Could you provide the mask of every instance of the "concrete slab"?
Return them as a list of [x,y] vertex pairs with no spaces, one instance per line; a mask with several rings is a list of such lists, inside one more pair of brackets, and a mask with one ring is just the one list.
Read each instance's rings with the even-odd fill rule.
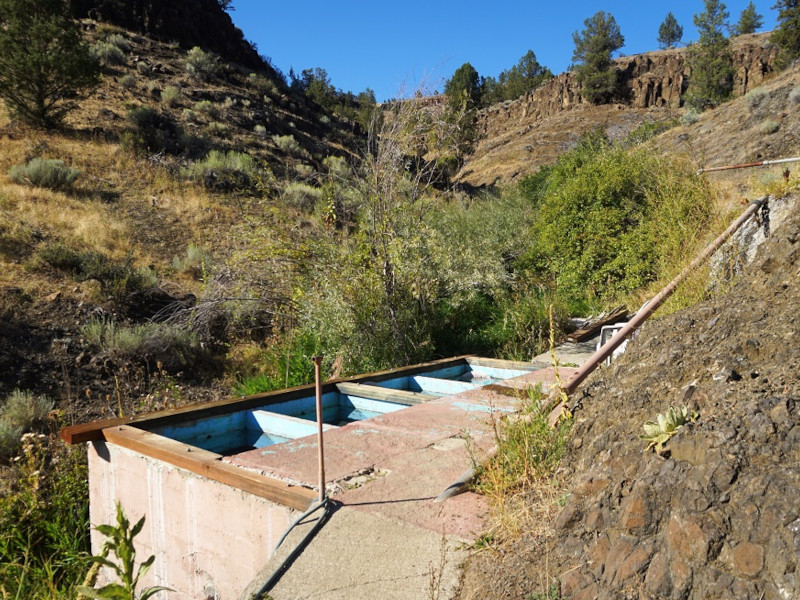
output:
[[[370,514],[344,507],[335,512],[269,593],[276,600],[324,599],[329,600],[421,600],[432,597],[452,599],[458,583],[459,566],[465,557],[465,550],[460,549],[462,541],[455,536],[437,533],[382,515]],[[291,533],[284,544],[262,570],[259,580],[264,582],[313,524],[309,523]],[[247,592],[257,591],[259,585],[254,585]]]

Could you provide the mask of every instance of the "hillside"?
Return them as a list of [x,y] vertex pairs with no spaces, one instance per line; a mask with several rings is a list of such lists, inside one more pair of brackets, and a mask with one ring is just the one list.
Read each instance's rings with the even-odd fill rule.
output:
[[[242,229],[269,221],[289,232],[305,218],[289,207],[276,212],[272,207],[286,185],[315,181],[324,159],[331,155],[352,158],[360,152],[361,134],[355,124],[342,121],[290,90],[267,66],[257,71],[218,59],[214,73],[200,79],[187,71],[188,52],[176,42],[155,40],[108,23],[84,20],[81,25],[89,41],[102,50],[104,67],[100,86],[68,117],[64,131],[42,132],[11,123],[0,107],[0,266],[0,396],[18,387],[57,398],[69,420],[91,418],[119,411],[139,410],[136,398],[159,380],[157,364],[144,365],[90,353],[81,330],[87,323],[102,317],[130,324],[145,322],[169,304],[189,306],[209,288],[204,279],[212,264],[222,267],[243,243]],[[6,176],[11,168],[35,158],[60,160],[81,173],[71,190],[52,190],[15,183]],[[191,393],[192,401],[222,393],[207,385],[220,374],[220,365],[208,365],[202,370],[180,373],[186,385],[203,381]],[[243,174],[222,165],[203,166],[210,151],[242,154],[249,170]],[[156,287],[115,291],[120,276],[130,282],[141,270]],[[185,392],[172,388],[148,407],[189,399]],[[126,399],[112,406],[107,399],[112,391]],[[116,377],[115,368],[132,368],[125,378]],[[95,263],[92,268],[74,262],[79,259]]]
[[[580,88],[572,72],[563,73],[539,88],[516,100],[492,106],[479,112],[477,128],[479,141],[456,178],[461,183],[477,187],[513,180],[523,175],[534,173],[540,165],[551,164],[583,134],[600,127],[613,139],[622,139],[644,122],[676,119],[681,115],[680,100],[690,73],[685,60],[688,49],[680,48],[646,53],[617,59],[616,64],[619,73],[620,89],[616,103],[596,106],[588,103],[581,97]],[[742,95],[757,87],[770,75],[778,48],[768,42],[769,33],[737,37],[731,42],[735,72],[734,95]]]
[[[797,308],[800,303],[800,219],[796,195],[787,221],[760,247],[753,263],[725,294],[669,316],[650,321],[620,359],[594,373],[579,392],[571,443],[557,476],[562,483],[563,505],[551,529],[543,523],[538,532],[474,555],[465,572],[461,598],[569,597],[575,600],[605,598],[777,599],[798,597],[798,508],[794,500],[800,493],[798,441],[800,434],[800,347],[797,343]],[[645,450],[642,425],[671,407],[690,406],[700,416],[666,444],[663,454]],[[560,595],[544,595],[554,582]],[[529,501],[537,502],[535,489]]]

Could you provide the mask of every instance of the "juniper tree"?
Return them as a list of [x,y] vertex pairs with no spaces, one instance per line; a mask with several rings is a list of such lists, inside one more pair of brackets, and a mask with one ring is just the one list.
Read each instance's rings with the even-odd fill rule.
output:
[[678,22],[673,13],[669,12],[662,23],[659,27],[657,41],[662,48],[671,48],[680,43],[683,35],[683,27]]
[[737,36],[739,35],[756,33],[754,32],[763,26],[763,15],[757,13],[754,3],[751,1],[748,5],[742,12],[739,20],[733,31],[733,35]]
[[778,24],[771,37],[771,41],[778,44],[781,49],[781,62],[788,63],[800,56],[800,0],[778,0],[773,8],[778,10]]
[[600,103],[608,100],[613,94],[616,88],[617,80],[617,73],[613,66],[611,57],[612,53],[624,45],[624,38],[616,21],[612,15],[599,10],[596,14],[584,21],[585,29],[581,32],[572,33],[575,46],[572,59],[576,64],[575,69],[578,81],[582,87],[582,96],[592,103]]
[[92,56],[75,23],[70,17],[67,3],[62,0],[0,0],[0,94],[13,117],[32,125],[49,128],[59,125],[67,113],[77,107],[81,95],[99,83],[99,66]]
[[689,55],[689,62],[691,69],[689,88],[687,92],[687,103],[694,108],[703,109],[714,106],[727,99],[732,92],[734,72],[730,50],[730,42],[723,32],[727,27],[728,12],[725,4],[717,0],[704,0],[705,10],[701,13],[694,15],[694,23],[700,35],[698,43],[693,46]]

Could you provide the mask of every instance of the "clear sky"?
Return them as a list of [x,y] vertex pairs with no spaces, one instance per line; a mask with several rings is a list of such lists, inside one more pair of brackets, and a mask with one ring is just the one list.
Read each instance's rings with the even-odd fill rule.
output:
[[[348,0],[234,0],[231,17],[249,40],[256,43],[261,54],[270,57],[275,65],[288,74],[291,66],[298,73],[305,68],[322,67],[327,71],[335,87],[357,93],[370,86],[380,101],[414,91],[423,82],[428,92],[443,89],[443,83],[463,62],[470,62],[482,76],[494,76],[513,65],[530,49],[541,63],[558,75],[570,65],[573,48],[572,33],[583,29],[583,21],[601,9],[615,16],[625,40],[621,54],[630,55],[657,49],[657,30],[670,9],[684,28],[684,43],[698,38],[691,16],[703,10],[703,0],[680,1],[656,6],[656,2],[611,0],[603,2],[557,0],[543,1],[407,0],[394,4],[384,1]],[[755,0],[756,10],[764,16],[763,32],[774,28],[777,13],[770,8],[775,1]],[[730,0],[727,4],[731,25],[736,23],[748,0]]]

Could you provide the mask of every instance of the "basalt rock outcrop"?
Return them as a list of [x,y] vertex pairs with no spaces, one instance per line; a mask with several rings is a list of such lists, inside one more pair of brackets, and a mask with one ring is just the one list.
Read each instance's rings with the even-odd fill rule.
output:
[[[613,103],[599,106],[591,105],[581,95],[581,87],[573,72],[564,73],[516,100],[493,105],[479,113],[477,122],[478,142],[473,153],[458,176],[459,181],[475,186],[487,185],[535,171],[539,165],[551,163],[582,134],[597,127],[605,128],[612,138],[624,136],[647,119],[662,119],[676,114],[691,77],[691,68],[687,62],[688,50],[683,48],[648,53],[617,59],[616,64],[619,74],[618,92]],[[736,37],[732,44],[733,65],[735,69],[734,94],[741,95],[759,85],[773,70],[778,48],[769,42],[769,33]]]

